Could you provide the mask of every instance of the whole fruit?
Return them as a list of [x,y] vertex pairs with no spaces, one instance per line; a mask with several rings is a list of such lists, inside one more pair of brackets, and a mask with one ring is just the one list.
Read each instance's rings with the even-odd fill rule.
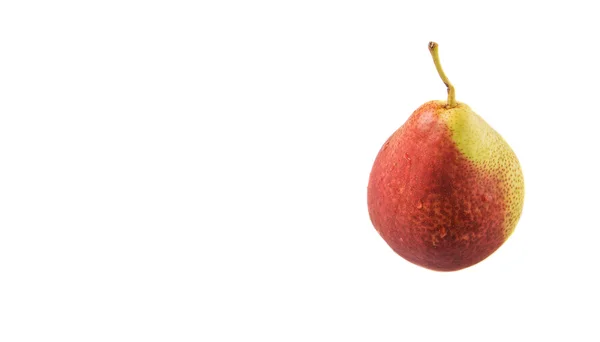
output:
[[510,147],[499,134],[465,104],[456,102],[454,88],[442,70],[438,55],[438,44],[431,42],[429,48],[440,76],[448,88],[448,100],[427,102],[417,109],[408,119],[385,143],[378,153],[371,172],[368,187],[368,208],[371,221],[378,232],[391,248],[403,258],[417,265],[436,271],[454,271],[466,268],[482,261],[498,249],[513,232],[522,212],[524,197],[524,180],[518,159]]

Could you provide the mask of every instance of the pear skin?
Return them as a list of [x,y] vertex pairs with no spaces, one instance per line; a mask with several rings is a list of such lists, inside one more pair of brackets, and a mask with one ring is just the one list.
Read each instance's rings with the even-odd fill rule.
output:
[[481,262],[497,250],[513,232],[521,215],[524,199],[524,180],[519,162],[514,152],[499,134],[465,104],[449,98],[449,101],[430,101],[419,107],[399,129],[392,134],[379,151],[370,174],[367,193],[369,214],[373,226],[392,249],[403,258],[417,265],[436,271],[454,271],[466,268]]

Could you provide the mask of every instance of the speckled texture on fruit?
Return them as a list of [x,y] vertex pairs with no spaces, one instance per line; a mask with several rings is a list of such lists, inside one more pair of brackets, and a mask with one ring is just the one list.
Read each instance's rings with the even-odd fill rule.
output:
[[452,271],[471,266],[485,259],[500,247],[513,231],[521,214],[524,192],[522,173],[516,156],[500,135],[464,104],[447,110],[443,101],[431,101],[418,108],[404,125],[393,134],[380,150],[370,175],[368,190],[368,204],[371,221],[379,233],[395,252],[409,261],[427,268],[440,271]]

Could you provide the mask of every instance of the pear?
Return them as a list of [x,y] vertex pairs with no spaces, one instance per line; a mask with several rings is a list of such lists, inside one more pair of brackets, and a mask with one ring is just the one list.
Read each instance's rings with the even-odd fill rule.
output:
[[443,71],[439,59],[437,43],[429,42],[429,49],[439,75],[447,87],[448,101],[430,101],[418,108],[399,129],[392,134],[379,151],[370,174],[367,193],[369,214],[372,224],[391,249],[408,261],[428,269],[438,271],[457,271],[479,263],[497,250],[513,232],[521,215],[524,199],[524,179],[518,159],[513,151],[503,138],[467,105],[456,101],[454,88]]

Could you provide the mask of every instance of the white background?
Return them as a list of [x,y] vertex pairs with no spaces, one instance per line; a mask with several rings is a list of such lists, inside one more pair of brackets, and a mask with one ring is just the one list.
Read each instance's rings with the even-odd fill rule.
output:
[[[445,341],[599,341],[599,265],[598,99],[600,95],[599,25],[593,2],[474,2],[318,1],[2,1],[0,8],[0,341]],[[373,160],[384,141],[421,103],[446,96],[427,49],[430,39],[439,42],[443,67],[456,87],[458,100],[468,104],[505,137],[520,158],[526,181],[525,211],[515,233],[499,251],[475,267],[452,273],[437,273],[414,266],[393,253],[371,226],[366,208],[366,187]]]

